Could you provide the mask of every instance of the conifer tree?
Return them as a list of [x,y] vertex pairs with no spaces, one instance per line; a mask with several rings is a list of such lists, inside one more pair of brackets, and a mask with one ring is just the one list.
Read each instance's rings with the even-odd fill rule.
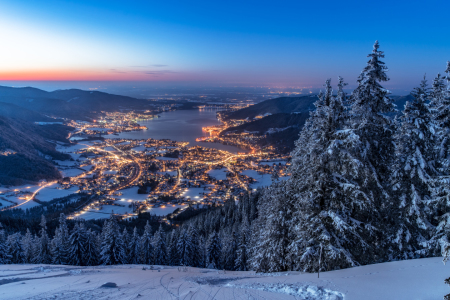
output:
[[107,265],[122,264],[126,262],[125,255],[126,255],[125,246],[121,237],[117,220],[112,214],[110,218],[106,223],[103,228],[101,239],[101,245],[100,260],[102,264]]
[[235,262],[237,258],[238,243],[238,239],[237,234],[233,231],[229,234],[224,234],[222,239],[222,260],[221,258],[223,268],[227,270],[235,270]]
[[20,264],[24,262],[22,243],[21,244],[22,235],[18,232],[8,236],[7,241],[6,239],[7,253],[11,256],[10,261],[10,262],[14,264]]
[[[431,103],[434,114],[434,118],[439,128],[437,135],[437,139],[436,148],[438,152],[437,156],[437,167],[439,174],[434,180],[434,185],[431,204],[430,202],[431,214],[431,223],[436,226],[431,238],[426,244],[428,251],[433,255],[442,255],[443,249],[448,243],[450,236],[448,229],[450,225],[450,134],[450,86],[449,82],[450,78],[450,63],[447,61],[446,77],[441,77],[439,73],[433,82],[432,103]],[[444,79],[447,79],[447,85],[445,85]]]
[[140,255],[141,259],[141,263],[146,264],[153,264],[153,249],[152,242],[151,225],[150,227],[148,220],[144,228],[144,232],[141,238],[141,242],[140,247],[141,253]]
[[247,271],[248,269],[249,252],[248,249],[248,241],[250,234],[249,230],[249,226],[247,218],[245,218],[243,223],[239,237],[239,242],[237,246],[237,249],[234,269],[238,271]]
[[130,236],[130,241],[128,245],[128,249],[127,253],[129,263],[134,264],[139,264],[140,262],[140,239],[141,239],[137,231],[137,227],[134,227],[133,233],[131,237]]
[[400,125],[396,135],[396,162],[393,167],[393,197],[398,208],[395,230],[391,239],[394,244],[392,257],[398,259],[405,259],[412,258],[420,253],[421,247],[429,236],[433,227],[428,220],[427,213],[428,209],[427,204],[431,199],[433,179],[436,175],[435,164],[436,160],[435,149],[436,139],[435,135],[437,128],[427,104],[428,96],[427,82],[425,76],[419,87],[415,88],[411,94],[415,99],[411,102],[407,102],[400,120]]
[[87,234],[82,224],[76,223],[69,237],[68,248],[68,253],[71,253],[68,257],[67,263],[71,265],[81,266],[85,266],[86,245],[87,239]]
[[191,240],[189,233],[187,229],[188,228],[183,228],[178,238],[177,245],[177,252],[180,260],[179,261],[179,265],[184,266],[192,266],[193,262],[192,260],[193,258],[193,252]]
[[196,224],[190,224],[188,231],[189,237],[190,237],[192,252],[192,266],[195,267],[199,267],[203,266],[203,258],[201,253],[199,235]]
[[33,247],[34,243],[34,239],[28,227],[25,235],[22,239],[23,259],[24,263],[31,263],[33,262],[34,254]]
[[52,261],[53,264],[63,264],[67,263],[68,257],[69,256],[68,249],[68,245],[69,235],[65,215],[61,212],[59,219],[59,227],[55,230],[55,234],[53,239],[51,243]]
[[126,264],[130,263],[130,257],[128,254],[130,240],[130,236],[128,233],[126,228],[125,227],[121,235],[121,238],[123,242],[125,250],[125,258],[124,263]]
[[7,240],[6,234],[3,228],[1,222],[0,225],[0,264],[7,264],[11,262],[11,260],[12,256],[9,254],[7,244],[6,242]]
[[41,220],[40,226],[41,226],[40,236],[37,241],[37,244],[35,250],[34,256],[33,263],[42,264],[48,264],[52,262],[52,258],[51,254],[50,243],[47,233],[46,220],[44,216],[45,215],[42,215]]
[[[292,204],[285,195],[285,188],[286,182],[282,181],[271,184],[271,186],[262,196],[259,209],[259,217],[253,222],[253,232],[251,254],[249,261],[252,269],[259,272],[270,272],[285,271],[290,269],[291,263],[288,261],[289,247],[292,241],[292,231],[291,227],[292,221]],[[239,261],[239,269],[244,267],[243,262]]]
[[85,254],[84,262],[86,266],[94,266],[99,264],[99,256],[97,244],[97,240],[96,233],[92,231],[89,228],[86,233]]
[[169,241],[169,265],[174,266],[175,266],[179,265],[180,259],[178,252],[177,243],[178,241],[179,231],[177,228],[176,230],[172,230]]
[[167,251],[165,239],[165,235],[161,224],[158,229],[155,233],[153,241],[155,243],[153,244],[154,250],[154,256],[153,258],[154,264],[159,265],[165,265],[167,262]]
[[219,269],[221,268],[220,262],[222,249],[221,241],[217,232],[213,231],[209,237],[207,246],[206,253],[208,264],[208,268],[212,268]]

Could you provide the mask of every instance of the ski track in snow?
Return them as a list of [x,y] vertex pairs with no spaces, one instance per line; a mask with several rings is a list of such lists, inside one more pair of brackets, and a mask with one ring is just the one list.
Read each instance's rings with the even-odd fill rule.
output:
[[[363,299],[367,300],[384,299],[440,299],[450,291],[443,282],[450,274],[449,267],[443,265],[440,258],[422,259],[385,263],[323,273],[317,279],[317,274],[306,274],[299,272],[290,272],[267,274],[257,274],[251,271],[244,272],[161,266],[154,266],[152,270],[146,265],[128,265],[87,267],[44,265],[0,265],[0,299],[29,299],[33,300],[50,299],[190,299],[211,299],[224,300],[253,299],[346,300]],[[117,283],[117,288],[100,287],[107,282]]]

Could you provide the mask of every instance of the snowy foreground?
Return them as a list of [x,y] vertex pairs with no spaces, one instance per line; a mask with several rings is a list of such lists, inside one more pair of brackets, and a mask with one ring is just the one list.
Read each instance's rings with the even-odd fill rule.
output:
[[[153,270],[143,270],[143,265],[100,266],[96,267],[81,267],[46,265],[0,265],[0,299],[225,299],[331,299],[335,300],[342,299],[442,299],[450,290],[444,283],[444,279],[450,276],[450,266],[443,266],[441,257],[378,264],[336,271],[321,273],[319,280],[316,274],[302,274],[298,272],[292,272],[269,274],[255,274],[255,272],[237,272],[190,268],[183,270],[176,267],[167,267],[155,266]],[[118,287],[101,287],[108,282],[115,283]]]

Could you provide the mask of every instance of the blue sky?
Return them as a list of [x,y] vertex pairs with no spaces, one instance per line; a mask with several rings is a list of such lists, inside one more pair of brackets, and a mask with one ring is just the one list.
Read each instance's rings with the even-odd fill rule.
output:
[[1,80],[128,80],[220,85],[258,85],[296,87],[320,87],[326,78],[336,78],[341,74],[352,86],[364,66],[374,41],[378,39],[385,54],[391,80],[386,86],[397,92],[409,90],[419,82],[424,73],[429,74],[430,81],[439,71],[445,70],[446,61],[450,59],[450,47],[448,14],[450,5],[447,1],[246,1],[19,1],[0,1],[0,35],[3,39],[0,55],[4,57],[0,74]]

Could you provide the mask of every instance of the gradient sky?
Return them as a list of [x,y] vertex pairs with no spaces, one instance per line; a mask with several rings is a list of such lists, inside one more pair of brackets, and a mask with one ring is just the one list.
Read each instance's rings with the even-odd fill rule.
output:
[[56,80],[105,81],[142,81],[221,85],[244,85],[300,87],[320,87],[326,78],[336,78],[340,74],[353,86],[359,73],[365,65],[374,41],[378,39],[385,54],[391,80],[385,87],[400,92],[409,90],[419,82],[424,73],[429,74],[429,80],[445,68],[446,61],[450,59],[449,1],[417,1],[413,0],[375,1],[233,1],[113,1],[52,1],[0,0],[0,34],[2,41],[0,48],[0,81]]

